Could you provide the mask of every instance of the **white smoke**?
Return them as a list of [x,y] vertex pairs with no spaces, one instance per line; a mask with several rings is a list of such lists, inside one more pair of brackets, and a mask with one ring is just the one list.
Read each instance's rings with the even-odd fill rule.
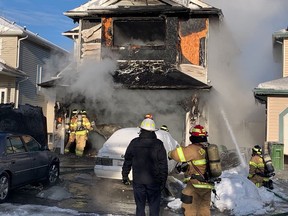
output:
[[225,113],[232,128],[232,130],[238,142],[243,147],[248,147],[257,144],[263,145],[265,138],[265,106],[255,102],[253,90],[260,83],[275,79],[281,78],[282,74],[281,64],[273,61],[273,51],[272,34],[281,29],[286,28],[288,15],[287,11],[288,5],[288,1],[277,0],[273,1],[263,0],[255,0],[251,1],[245,0],[218,0],[216,1],[208,0],[204,2],[212,5],[217,8],[221,9],[224,15],[223,20],[218,27],[213,25],[213,31],[210,31],[208,52],[209,78],[213,87],[212,91],[206,98],[212,111],[210,115],[211,119],[210,130],[214,142],[228,146],[233,147],[232,141],[220,113],[221,107]]

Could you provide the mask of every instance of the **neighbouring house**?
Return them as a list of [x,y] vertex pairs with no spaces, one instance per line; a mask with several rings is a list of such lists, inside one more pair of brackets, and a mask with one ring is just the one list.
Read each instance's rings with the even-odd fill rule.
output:
[[[116,124],[122,127],[138,126],[146,113],[153,113],[157,125],[166,124],[175,139],[182,143],[188,142],[189,130],[193,124],[200,123],[208,127],[206,111],[199,102],[198,93],[207,91],[211,88],[208,78],[208,66],[207,53],[209,49],[209,36],[211,25],[217,25],[222,16],[221,10],[198,0],[186,1],[157,0],[149,1],[115,1],[111,0],[105,1],[92,0],[74,9],[64,12],[64,14],[80,25],[79,26],[62,34],[74,40],[74,55],[77,67],[73,63],[59,74],[56,78],[41,84],[42,87],[59,89],[57,97],[62,104],[72,107],[79,102],[84,106],[88,114],[99,126]],[[75,85],[82,96],[73,99]],[[111,79],[102,76],[106,67]],[[73,78],[67,78],[69,73],[73,74]],[[90,63],[94,61],[94,66],[88,67]],[[83,79],[83,76],[89,76],[91,79]],[[109,87],[117,89],[112,91]]]
[[69,53],[65,50],[44,39],[37,34],[30,31],[3,17],[0,17],[0,99],[0,103],[12,103],[17,109],[19,105],[28,104],[41,107],[44,115],[47,119],[47,131],[50,136],[48,138],[52,137],[53,132],[54,114],[55,98],[45,96],[41,87],[37,85],[62,70],[62,66],[67,62]]
[[288,156],[288,29],[283,29],[278,31],[273,34],[273,41],[275,49],[280,50],[280,55],[276,55],[278,61],[282,62],[282,78],[262,83],[259,84],[254,90],[254,95],[257,100],[266,105],[266,142],[274,142],[284,144],[284,154]]

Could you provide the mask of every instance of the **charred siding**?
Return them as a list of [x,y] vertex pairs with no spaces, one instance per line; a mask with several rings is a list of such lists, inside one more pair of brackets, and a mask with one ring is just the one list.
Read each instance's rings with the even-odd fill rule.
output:
[[181,63],[184,64],[191,64],[205,67],[205,54],[206,56],[205,47],[206,39],[208,32],[208,19],[202,18],[198,19],[191,19],[187,21],[180,21],[179,25],[180,29],[180,35],[181,43],[180,41],[181,53]]

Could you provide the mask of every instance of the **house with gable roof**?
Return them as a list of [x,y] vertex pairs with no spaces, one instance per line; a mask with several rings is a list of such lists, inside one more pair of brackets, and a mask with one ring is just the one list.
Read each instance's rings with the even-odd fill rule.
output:
[[27,104],[41,107],[44,115],[51,124],[47,125],[48,134],[52,137],[53,130],[55,98],[48,98],[44,96],[43,91],[38,84],[44,81],[46,76],[50,78],[53,73],[55,74],[63,69],[55,66],[50,62],[60,59],[63,66],[68,58],[69,53],[63,49],[41,37],[37,34],[30,31],[25,27],[22,27],[11,21],[3,17],[0,17],[0,97],[0,103],[3,104],[12,103],[16,109],[19,105],[23,105]]
[[266,108],[266,141],[280,143],[284,144],[284,148],[283,150],[285,155],[288,155],[288,29],[286,28],[273,33],[273,44],[275,50],[280,50],[280,55],[276,55],[278,61],[282,63],[282,78],[261,83],[254,89],[254,96],[260,103],[265,104]]
[[[200,115],[195,96],[198,91],[207,91],[211,88],[208,77],[208,65],[207,54],[209,45],[209,33],[211,25],[217,25],[223,15],[221,10],[198,0],[184,1],[160,0],[142,1],[122,0],[118,1],[110,0],[105,1],[91,0],[84,4],[63,14],[79,24],[78,27],[62,34],[74,40],[74,57],[78,66],[71,66],[64,71],[76,70],[88,60],[97,62],[106,59],[116,59],[117,65],[116,70],[111,74],[115,84],[120,84],[121,88],[117,93],[124,88],[127,93],[137,95],[136,104],[144,103],[148,105],[159,104],[159,99],[170,97],[174,104],[162,101],[167,107],[154,107],[155,116],[157,122],[167,121],[167,114],[172,118],[174,123],[167,123],[173,136],[179,140],[188,139],[190,126],[196,123],[208,125],[207,116]],[[40,84],[44,87],[58,87],[72,85],[62,76],[65,72],[61,72],[56,78]],[[98,108],[97,121],[105,121],[111,116],[109,112],[105,113],[105,107],[101,108],[101,102],[96,108],[86,107],[88,116]],[[129,113],[129,117],[135,120],[134,125],[141,120],[143,114],[154,111],[141,107],[141,111]],[[127,108],[117,105],[117,120],[124,124]],[[189,107],[179,108],[179,101],[189,98]],[[93,72],[97,75],[97,65]],[[68,89],[64,95],[69,95]],[[81,76],[81,69],[77,75]],[[183,136],[183,129],[186,135]]]

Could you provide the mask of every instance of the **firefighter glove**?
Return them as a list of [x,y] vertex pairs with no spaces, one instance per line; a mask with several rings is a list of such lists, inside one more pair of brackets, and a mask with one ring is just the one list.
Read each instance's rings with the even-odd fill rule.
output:
[[177,173],[181,173],[181,172],[185,173],[188,169],[189,166],[187,162],[185,162],[178,164],[176,167]]
[[168,154],[168,159],[171,160],[172,160],[171,155],[171,151],[169,151]]
[[131,185],[131,180],[130,182],[129,177],[123,177],[122,179],[122,183],[126,185]]

